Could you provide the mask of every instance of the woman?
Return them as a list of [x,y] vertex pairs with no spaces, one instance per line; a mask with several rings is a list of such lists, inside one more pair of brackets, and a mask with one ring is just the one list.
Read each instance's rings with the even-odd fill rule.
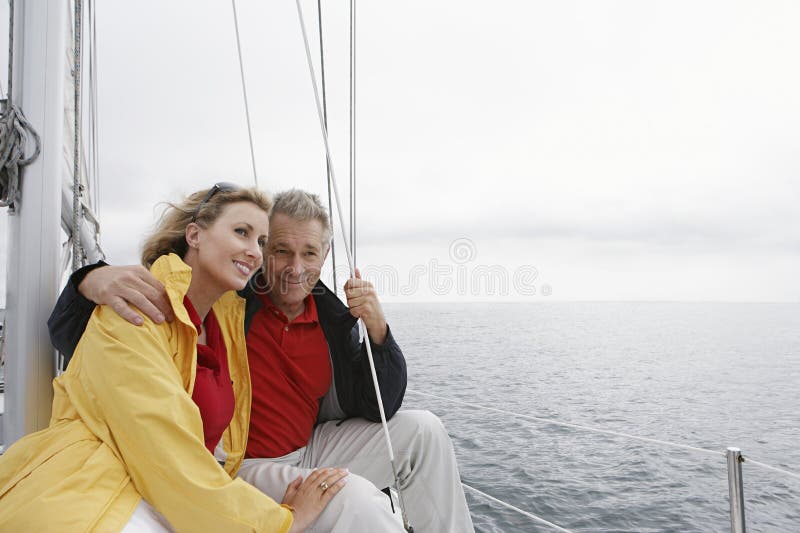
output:
[[[262,247],[267,235],[270,200],[255,189],[241,189],[229,184],[218,184],[210,189],[192,194],[180,205],[169,205],[155,232],[145,243],[142,261],[165,286],[176,317],[172,323],[131,325],[107,307],[96,308],[66,373],[54,380],[55,393],[50,427],[19,440],[0,459],[0,531],[169,531],[170,526],[179,531],[301,531],[310,524],[345,483],[346,471],[324,468],[289,484],[282,506],[242,480],[233,478],[242,460],[246,443],[250,410],[250,387],[243,328],[244,301],[233,291],[242,289],[262,262]],[[224,460],[214,459],[215,448]]]

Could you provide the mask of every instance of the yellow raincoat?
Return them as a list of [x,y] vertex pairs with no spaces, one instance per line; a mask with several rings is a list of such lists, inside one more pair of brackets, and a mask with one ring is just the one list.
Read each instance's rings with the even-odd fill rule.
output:
[[202,419],[191,397],[196,371],[196,332],[182,303],[191,278],[191,269],[175,255],[160,257],[150,271],[165,284],[177,320],[157,325],[146,319],[144,326],[133,326],[105,306],[97,306],[66,373],[54,380],[55,393],[50,427],[21,439],[0,456],[0,532],[47,531],[105,531],[117,533],[125,526],[142,496],[162,513],[177,531],[242,532],[285,532],[292,524],[291,512],[240,479],[232,479],[243,460],[249,424],[251,393],[243,326],[244,301],[233,292],[226,293],[213,307],[226,344],[235,397],[235,414],[222,439],[228,456],[223,470],[204,445]]

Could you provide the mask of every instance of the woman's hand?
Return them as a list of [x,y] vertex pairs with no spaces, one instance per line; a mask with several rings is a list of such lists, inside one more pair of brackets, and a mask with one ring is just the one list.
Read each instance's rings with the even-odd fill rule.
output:
[[294,522],[288,533],[300,533],[313,523],[331,500],[346,484],[346,477],[349,473],[346,469],[330,468],[323,468],[312,471],[304,481],[301,475],[288,485],[282,503],[291,506],[294,511]]

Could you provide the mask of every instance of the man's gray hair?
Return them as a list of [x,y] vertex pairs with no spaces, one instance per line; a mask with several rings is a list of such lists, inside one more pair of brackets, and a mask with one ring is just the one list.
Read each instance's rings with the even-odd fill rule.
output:
[[323,230],[322,241],[323,247],[329,246],[332,236],[332,229],[329,216],[327,210],[322,204],[318,195],[297,189],[292,189],[280,192],[275,195],[273,200],[272,215],[279,213],[284,214],[293,219],[299,221],[317,220],[321,223]]

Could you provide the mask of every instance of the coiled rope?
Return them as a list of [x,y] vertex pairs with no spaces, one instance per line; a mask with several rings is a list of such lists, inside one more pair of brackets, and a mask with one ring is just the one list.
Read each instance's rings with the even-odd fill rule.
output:
[[[14,16],[15,1],[11,0],[9,8],[10,12],[9,33],[9,51],[7,97],[4,108],[0,114],[0,207],[9,207],[9,214],[15,213],[16,203],[19,198],[20,184],[20,170],[34,161],[38,156],[41,150],[41,138],[18,107],[13,104],[13,80]],[[27,138],[33,139],[34,147],[33,153],[29,157],[25,157]]]
[[[21,169],[34,161],[38,156],[41,150],[41,144],[40,137],[18,107],[11,103],[10,98],[0,117],[0,207],[9,207],[9,214],[14,213],[19,196],[20,185],[19,178]],[[25,157],[27,138],[32,138],[34,143],[34,150],[30,157]]]

